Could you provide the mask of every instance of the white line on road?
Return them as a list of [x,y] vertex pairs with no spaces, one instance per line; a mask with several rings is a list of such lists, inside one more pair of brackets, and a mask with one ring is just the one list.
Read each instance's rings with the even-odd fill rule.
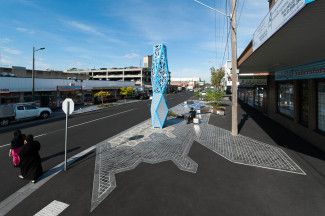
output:
[[[72,128],[80,126],[91,123],[97,121],[108,118],[118,115],[134,110],[135,109],[131,109],[124,111],[110,115],[102,117],[88,121],[74,125],[68,127],[68,128]],[[55,133],[59,131],[63,131],[65,129],[60,129],[47,133],[45,133],[34,136],[36,138],[44,136]],[[2,145],[0,147],[1,148],[11,145],[10,144],[9,142],[8,144]]]
[[[0,216],[5,215],[22,201],[43,185],[48,181],[59,173],[64,170],[64,162],[63,162],[52,168],[43,174],[40,180],[36,183],[29,183],[21,188],[17,191],[1,202],[0,203]],[[76,161],[80,158],[86,155],[95,150],[96,146],[97,145],[94,145],[83,151],[75,155],[68,159],[67,163],[70,165]]]
[[42,209],[37,213],[33,216],[56,216],[58,215],[66,209],[66,208],[70,205],[65,203],[55,200],[53,201]]
[[[28,184],[24,186],[1,202],[0,203],[0,216],[4,215],[6,214],[20,203],[35,191],[38,189],[56,175],[64,170],[64,162],[61,162],[61,163],[52,168],[42,175],[41,179],[36,183],[35,184],[31,183]],[[99,145],[103,143],[108,141],[106,139],[105,141],[90,147],[87,149],[75,155],[68,159],[67,163],[70,165],[74,163],[74,162],[95,150],[98,144]],[[110,138],[110,139],[114,139],[122,134],[135,128],[142,124],[143,122],[140,123],[126,130],[121,132]],[[132,109],[125,111],[111,115],[109,116],[112,116],[131,111]]]

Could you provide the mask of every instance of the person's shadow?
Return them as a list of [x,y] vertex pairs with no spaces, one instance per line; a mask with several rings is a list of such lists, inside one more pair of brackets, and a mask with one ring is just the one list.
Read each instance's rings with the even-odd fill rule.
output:
[[[63,155],[66,153],[63,151],[56,153],[52,155],[46,157],[42,157],[41,160],[42,163],[48,160],[56,157],[62,155]],[[67,150],[67,154],[68,153],[72,152],[80,148],[80,146],[76,147],[75,147]]]
[[245,123],[248,119],[250,116],[250,115],[246,113],[246,114],[241,115],[243,116],[243,117],[238,125],[238,132],[240,132]]

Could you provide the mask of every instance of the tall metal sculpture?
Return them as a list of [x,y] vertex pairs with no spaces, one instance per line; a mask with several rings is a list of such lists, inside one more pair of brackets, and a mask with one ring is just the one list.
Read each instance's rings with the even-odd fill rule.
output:
[[169,74],[167,56],[167,47],[163,44],[158,44],[154,46],[153,55],[151,75],[152,88],[153,94],[151,106],[151,114],[152,124],[154,128],[163,128],[165,122],[167,118],[168,111],[168,107],[166,103],[165,97],[165,93],[169,80]]

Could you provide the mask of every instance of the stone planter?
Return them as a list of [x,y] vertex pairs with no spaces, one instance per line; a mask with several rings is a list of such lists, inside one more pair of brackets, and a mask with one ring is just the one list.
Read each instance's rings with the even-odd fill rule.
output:
[[219,115],[225,115],[225,110],[222,108],[213,108],[212,111],[212,113]]

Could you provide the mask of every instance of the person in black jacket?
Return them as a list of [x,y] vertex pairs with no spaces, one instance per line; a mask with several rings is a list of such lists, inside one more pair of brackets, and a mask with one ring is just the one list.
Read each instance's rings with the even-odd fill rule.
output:
[[39,153],[40,148],[40,144],[39,142],[34,140],[32,135],[27,135],[25,142],[24,140],[24,145],[21,150],[19,155],[20,157],[20,165],[21,173],[20,178],[32,180],[34,184],[41,175],[42,175],[43,171],[41,163],[41,159]]

